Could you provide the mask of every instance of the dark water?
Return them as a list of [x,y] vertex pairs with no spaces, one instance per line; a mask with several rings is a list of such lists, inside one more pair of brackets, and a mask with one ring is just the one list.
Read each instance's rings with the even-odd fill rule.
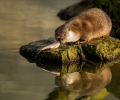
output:
[[[29,63],[26,59],[19,55],[19,47],[30,42],[42,39],[45,39],[50,37],[53,36],[55,28],[63,23],[56,15],[57,12],[61,9],[76,2],[81,1],[79,0],[0,0],[0,64],[1,62],[0,69],[0,100],[43,100],[47,99],[48,100],[52,100],[51,97],[57,95],[56,93],[60,91],[61,89],[63,95],[68,94],[63,88],[59,88],[55,83],[55,77],[53,74],[43,71],[38,66],[37,68],[35,63]],[[120,96],[118,96],[120,89],[117,87],[120,87],[119,80],[118,82],[116,78],[117,88],[116,88],[116,93],[107,91],[107,94],[103,100],[120,100],[116,98],[120,97]],[[120,67],[119,69],[120,64],[115,64],[112,70],[112,71],[116,72],[116,71],[120,72]],[[55,99],[58,100],[68,100],[64,98],[63,97],[62,99],[60,95]],[[71,92],[69,96],[73,95],[77,95]],[[115,77],[119,78],[117,73],[116,75],[115,73]],[[111,86],[114,85],[114,81],[113,84],[111,81]],[[117,96],[114,95],[117,94]]]

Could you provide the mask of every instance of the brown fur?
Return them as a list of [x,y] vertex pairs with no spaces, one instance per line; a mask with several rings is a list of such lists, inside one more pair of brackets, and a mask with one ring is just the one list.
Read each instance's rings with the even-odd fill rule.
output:
[[87,41],[89,41],[94,38],[106,37],[109,36],[110,32],[111,32],[112,24],[111,20],[107,14],[103,11],[100,9],[96,8],[92,8],[87,10],[86,10],[79,14],[78,16],[74,17],[66,22],[66,23],[58,27],[55,31],[55,39],[56,39],[55,43],[52,44],[42,48],[43,49],[38,50],[37,54],[41,52],[42,50],[49,49],[54,49],[59,47],[60,43],[73,42],[73,43],[75,42],[76,44],[83,43]]
[[[80,43],[84,42],[89,41],[94,38],[106,37],[109,36],[110,32],[111,32],[112,24],[111,20],[107,14],[103,11],[100,9],[96,8],[92,8],[87,10],[86,10],[79,14],[78,16],[74,17],[66,22],[66,23],[58,27],[55,31],[55,39],[60,42],[62,43],[69,42],[73,42],[80,41]],[[68,33],[71,31],[75,34],[69,38],[68,38],[70,34]],[[72,39],[72,41],[69,40]]]

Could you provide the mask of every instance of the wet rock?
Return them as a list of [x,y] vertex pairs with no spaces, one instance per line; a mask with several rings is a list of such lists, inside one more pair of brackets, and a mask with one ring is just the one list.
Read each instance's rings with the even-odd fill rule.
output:
[[38,41],[25,45],[20,48],[20,53],[22,56],[31,58],[35,60],[45,62],[62,63],[74,62],[90,60],[97,61],[106,61],[113,60],[117,59],[120,55],[120,40],[112,37],[107,37],[109,38],[105,38],[93,39],[92,41],[84,43],[85,44],[75,45],[68,45],[64,44],[59,47],[59,48],[52,50],[45,50],[39,53],[36,57],[36,59],[34,59],[36,54],[37,49],[40,48],[41,48],[54,42],[54,40],[53,39],[43,40]]
[[48,45],[54,42],[54,38],[50,38],[46,40],[41,40],[29,43],[29,44],[24,45],[20,47],[19,52],[22,56],[23,56],[30,62],[36,62],[35,59],[36,52],[38,48],[41,48],[45,46],[46,45]]

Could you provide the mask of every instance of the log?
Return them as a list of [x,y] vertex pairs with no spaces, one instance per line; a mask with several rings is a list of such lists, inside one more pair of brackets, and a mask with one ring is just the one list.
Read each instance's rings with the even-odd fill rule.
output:
[[98,61],[108,61],[117,59],[120,55],[120,40],[112,37],[107,37],[109,38],[104,38],[94,39],[88,42],[78,45],[74,45],[62,44],[59,48],[52,50],[45,50],[41,52],[37,55],[36,60],[35,57],[36,53],[39,47],[40,48],[41,48],[54,42],[54,39],[42,40],[30,43],[26,45],[22,46],[21,46],[20,50],[20,54],[25,57],[32,58],[34,60],[40,61],[42,62],[46,62],[63,63],[76,62],[89,60]]

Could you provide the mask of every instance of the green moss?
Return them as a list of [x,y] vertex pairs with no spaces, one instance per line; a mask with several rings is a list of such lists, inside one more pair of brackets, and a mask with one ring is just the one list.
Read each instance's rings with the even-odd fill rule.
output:
[[68,56],[70,61],[74,61],[75,59],[78,60],[79,60],[79,55],[78,55],[76,47],[74,46],[75,47],[70,47],[67,53],[68,53]]
[[82,47],[82,45],[77,45],[79,46],[76,46],[78,57],[79,55],[79,59],[84,61],[85,59],[86,61],[86,57]]
[[61,58],[63,59],[61,59],[63,63],[68,62],[69,62],[69,59],[67,55],[68,55],[67,50],[63,51],[60,51],[61,55]]
[[105,87],[104,89],[103,89],[98,93],[89,97],[91,98],[88,100],[101,100],[109,94],[109,93],[106,89]]
[[100,41],[95,43],[93,42],[97,40],[96,39],[90,42],[83,45],[83,49],[85,53],[85,54],[87,57],[88,58],[92,57],[92,56],[99,61],[100,60],[109,60],[117,58],[118,55],[119,57],[120,53],[120,45],[119,47],[120,41],[119,40],[111,37],[107,38],[102,38],[98,40]]

